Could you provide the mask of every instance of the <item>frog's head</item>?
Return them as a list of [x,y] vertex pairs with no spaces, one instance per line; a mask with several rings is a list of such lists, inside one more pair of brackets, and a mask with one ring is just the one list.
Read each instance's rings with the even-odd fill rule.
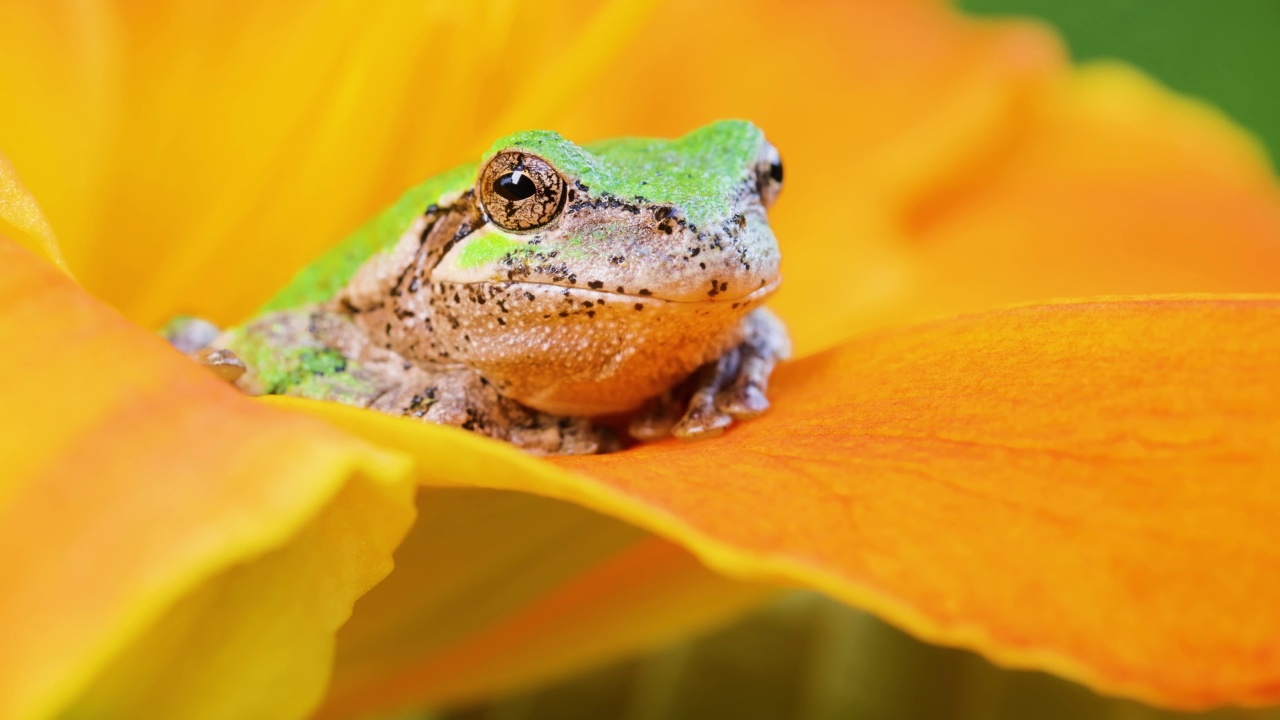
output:
[[765,213],[780,189],[783,169],[777,152],[754,125],[743,121],[720,121],[673,140],[621,139],[580,147],[549,131],[521,132],[498,141],[482,161],[474,189],[489,222],[456,246],[436,270],[436,278],[460,281],[515,281],[600,290],[681,302],[731,302],[774,289],[778,280],[778,248]]
[[[431,282],[499,289],[516,300],[506,300],[499,347],[485,349],[500,364],[520,354],[526,363],[558,363],[565,347],[591,356],[577,372],[588,394],[609,395],[608,401],[566,400],[563,392],[547,390],[558,399],[546,401],[506,389],[533,407],[576,413],[623,410],[660,391],[724,349],[743,315],[775,290],[779,281],[779,251],[765,212],[781,190],[782,168],[778,153],[758,128],[746,121],[720,121],[673,140],[626,138],[580,147],[549,131],[527,131],[503,138],[481,159],[473,191],[486,221],[464,238],[459,238],[431,273]],[[635,372],[619,368],[626,357],[653,365],[662,356],[667,367],[654,382],[635,382]],[[600,373],[610,374],[618,387],[600,391]],[[491,379],[514,374],[490,369]],[[621,391],[629,377],[636,392]],[[654,331],[665,322],[670,331]],[[480,365],[489,358],[471,358]]]

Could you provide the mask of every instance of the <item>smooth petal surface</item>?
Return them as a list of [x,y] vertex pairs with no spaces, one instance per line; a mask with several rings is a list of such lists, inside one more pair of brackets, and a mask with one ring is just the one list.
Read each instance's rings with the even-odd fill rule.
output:
[[325,686],[333,651],[333,636],[356,598],[391,570],[390,554],[412,521],[412,486],[404,459],[378,450],[307,418],[255,404],[81,290],[65,275],[11,241],[0,238],[0,417],[4,418],[0,443],[0,638],[0,717],[20,719],[52,716],[182,718],[299,717],[314,706]]
[[[636,524],[688,547],[732,577],[804,584],[881,615],[932,641],[969,647],[1007,664],[1047,669],[1098,688],[1177,708],[1280,700],[1280,565],[1272,537],[1280,508],[1280,297],[1173,297],[1101,300],[1012,308],[870,336],[780,369],[771,413],[704,444],[651,444],[614,455],[556,461],[564,473],[496,446],[486,472],[457,470],[481,454],[460,446],[448,477],[488,488],[519,490],[568,500]],[[410,448],[438,429],[326,404],[289,401],[384,443]]]

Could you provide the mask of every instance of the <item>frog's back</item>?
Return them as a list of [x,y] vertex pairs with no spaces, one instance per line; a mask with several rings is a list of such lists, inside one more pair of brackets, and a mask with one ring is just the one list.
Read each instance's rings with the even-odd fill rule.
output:
[[439,174],[408,190],[392,205],[371,219],[340,243],[303,268],[293,279],[261,308],[260,312],[278,311],[326,301],[335,296],[351,279],[361,265],[378,253],[392,248],[399,239],[431,205],[442,205],[470,187],[475,177],[476,163],[469,163]]

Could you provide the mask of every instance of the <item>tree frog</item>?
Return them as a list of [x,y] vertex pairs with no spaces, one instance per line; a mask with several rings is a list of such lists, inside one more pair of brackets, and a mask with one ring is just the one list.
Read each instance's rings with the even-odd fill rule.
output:
[[619,442],[599,417],[629,418],[628,433],[641,441],[672,435],[688,439],[715,436],[737,419],[754,417],[767,409],[766,385],[775,363],[790,353],[784,325],[760,305],[779,286],[779,249],[765,213],[780,192],[783,172],[778,153],[758,128],[746,121],[719,121],[672,140],[625,138],[578,146],[551,131],[525,131],[502,138],[478,161],[428,179],[304,270],[248,322],[223,332],[194,354],[249,394],[280,394],[335,401],[473,430],[540,454],[589,453],[613,450]]

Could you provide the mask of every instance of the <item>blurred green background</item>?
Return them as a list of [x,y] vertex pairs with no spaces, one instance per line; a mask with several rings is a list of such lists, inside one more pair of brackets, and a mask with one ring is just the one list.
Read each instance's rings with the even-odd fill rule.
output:
[[1212,102],[1265,143],[1274,166],[1280,155],[1280,0],[959,0],[958,5],[972,14],[1035,16],[1055,26],[1068,42],[1075,61],[1109,58],[1129,61],[1177,91]]

